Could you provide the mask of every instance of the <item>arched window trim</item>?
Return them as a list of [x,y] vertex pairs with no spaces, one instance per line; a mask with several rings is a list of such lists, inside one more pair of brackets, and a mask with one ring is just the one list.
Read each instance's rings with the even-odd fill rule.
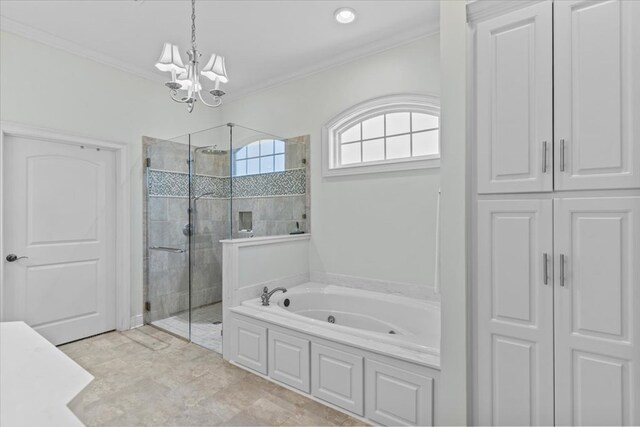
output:
[[381,162],[361,163],[342,166],[339,162],[339,147],[340,143],[339,136],[341,132],[362,121],[384,114],[399,112],[414,112],[427,114],[440,117],[440,104],[438,96],[413,94],[401,94],[376,98],[356,105],[344,111],[333,118],[323,127],[322,134],[322,168],[324,177],[416,169],[435,168],[440,167],[440,154],[431,156],[414,157],[380,161]]

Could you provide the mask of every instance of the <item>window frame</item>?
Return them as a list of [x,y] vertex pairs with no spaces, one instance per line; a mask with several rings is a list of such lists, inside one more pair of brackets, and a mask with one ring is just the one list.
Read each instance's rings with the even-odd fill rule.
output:
[[322,142],[323,156],[322,168],[324,177],[372,173],[431,168],[436,168],[440,167],[441,149],[441,137],[440,132],[441,126],[438,127],[439,145],[438,154],[424,156],[389,159],[373,162],[364,162],[344,165],[340,164],[340,134],[344,131],[361,122],[382,115],[403,112],[411,112],[427,114],[440,118],[440,108],[439,97],[432,95],[404,94],[376,98],[356,105],[340,113],[326,124],[323,128]]

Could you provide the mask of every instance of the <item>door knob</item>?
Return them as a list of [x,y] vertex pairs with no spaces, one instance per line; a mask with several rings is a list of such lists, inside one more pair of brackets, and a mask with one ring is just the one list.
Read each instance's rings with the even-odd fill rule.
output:
[[29,257],[23,256],[18,257],[17,255],[13,254],[9,254],[8,256],[7,254],[6,260],[9,262],[14,262],[20,259],[25,259]]

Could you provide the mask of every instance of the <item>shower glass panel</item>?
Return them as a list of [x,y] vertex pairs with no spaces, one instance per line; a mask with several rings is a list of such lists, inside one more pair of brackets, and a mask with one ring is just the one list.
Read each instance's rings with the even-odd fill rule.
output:
[[309,185],[308,181],[309,137],[287,139],[234,124],[227,124],[167,140],[144,137],[143,144],[145,162],[145,246],[144,293],[145,302],[144,321],[215,351],[222,352],[222,240],[309,232]]
[[231,222],[230,213],[230,170],[231,134],[228,125],[190,134],[192,153],[191,217],[192,231],[190,250],[191,274],[191,341],[218,352],[222,352],[222,245],[219,241],[230,238]]
[[189,263],[189,168],[190,152],[188,135],[172,140],[164,140],[145,138],[143,143],[146,167],[145,168],[146,225],[145,242],[145,284],[144,290],[145,306],[145,323],[151,323],[189,340],[189,284],[190,280]]

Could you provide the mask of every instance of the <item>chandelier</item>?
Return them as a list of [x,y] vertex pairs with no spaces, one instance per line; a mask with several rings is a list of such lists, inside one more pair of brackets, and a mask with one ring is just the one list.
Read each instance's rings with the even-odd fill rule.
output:
[[[186,68],[180,55],[178,46],[170,43],[165,43],[159,60],[155,65],[160,71],[171,72],[171,81],[164,84],[170,89],[170,97],[176,102],[186,104],[190,114],[193,110],[197,98],[205,105],[209,107],[219,107],[222,103],[222,97],[226,93],[220,89],[220,84],[228,82],[225,65],[225,57],[213,54],[203,69],[199,72],[198,65],[201,54],[197,49],[196,41],[195,8],[195,0],[192,0],[191,31],[191,50],[187,51],[189,58]],[[203,87],[200,81],[200,74],[214,82],[214,88],[208,92],[213,98],[208,102],[204,100],[202,93]]]

